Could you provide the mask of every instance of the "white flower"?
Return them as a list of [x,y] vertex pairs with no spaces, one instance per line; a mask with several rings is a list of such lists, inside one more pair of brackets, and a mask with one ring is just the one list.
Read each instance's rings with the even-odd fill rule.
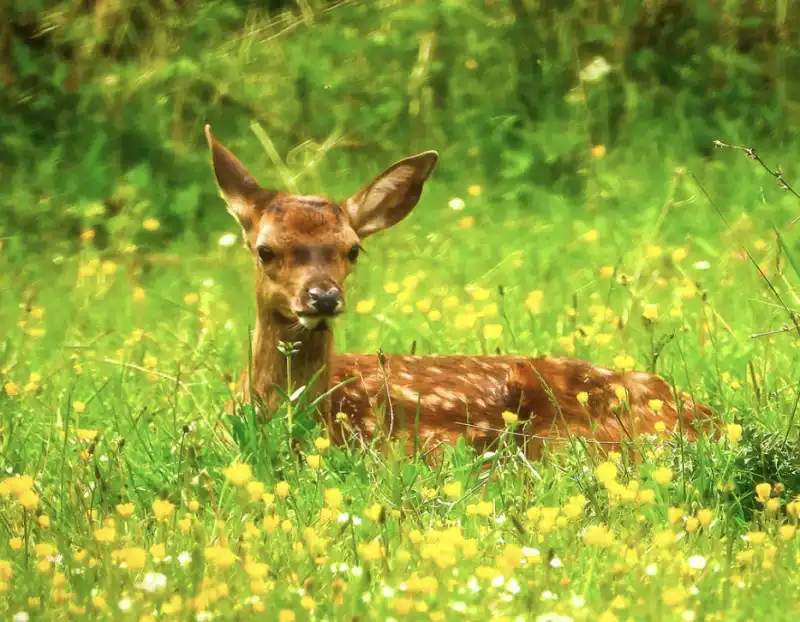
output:
[[382,595],[386,598],[392,598],[395,594],[395,590],[390,587],[386,586],[382,588]]
[[585,598],[579,595],[573,594],[571,601],[572,606],[576,608],[581,608],[585,606]]
[[468,589],[474,593],[480,592],[481,588],[477,579],[473,575],[469,580],[467,584]]
[[213,287],[215,283],[213,279],[209,278],[208,278],[203,281],[202,285],[207,288]]
[[352,568],[351,572],[354,577],[361,577],[363,574],[363,569],[357,566]]
[[154,592],[162,590],[166,587],[167,581],[167,577],[163,574],[149,572],[144,575],[142,582],[137,586],[142,590],[150,592]]
[[703,556],[699,555],[695,555],[688,558],[687,562],[690,568],[697,570],[701,570],[705,569],[706,565],[706,560]]
[[512,578],[506,583],[505,587],[506,591],[512,594],[519,594],[521,590],[520,586],[516,579]]
[[695,263],[694,266],[697,270],[708,270],[711,266],[710,262],[706,260],[702,260]]
[[580,78],[583,82],[596,83],[603,79],[610,71],[611,67],[607,61],[602,57],[596,56],[593,60],[580,71]]
[[696,619],[696,615],[694,611],[690,610],[685,610],[682,615],[682,619],[687,622],[692,622]]
[[492,586],[495,587],[500,587],[505,583],[505,579],[502,575],[498,575],[493,578],[492,582]]
[[525,557],[538,557],[541,555],[539,550],[535,548],[529,547],[523,547],[522,552]]
[[541,600],[557,600],[558,596],[552,592],[548,590],[545,590],[541,595]]
[[210,620],[214,617],[212,613],[206,611],[202,611],[197,614],[196,619],[197,622],[206,622]]
[[452,198],[448,203],[449,207],[454,210],[463,210],[465,206],[464,200],[460,198]]
[[230,247],[236,243],[238,236],[232,233],[228,233],[221,236],[218,242],[219,245],[223,247]]
[[26,613],[28,612],[20,611],[14,615],[13,620],[15,622],[28,622],[30,616]]
[[550,562],[550,566],[553,568],[561,568],[563,565],[561,560],[557,557],[553,557]]
[[118,606],[121,611],[129,611],[132,605],[132,601],[130,600],[131,599],[126,597],[119,601]]
[[553,613],[549,613],[541,615],[536,618],[536,622],[573,622],[573,618],[556,613],[552,612]]
[[181,566],[184,566],[191,562],[192,559],[191,554],[186,551],[183,551],[178,557],[178,561]]
[[451,608],[455,611],[460,612],[465,612],[467,609],[467,604],[461,601],[456,601],[451,604]]
[[654,576],[657,572],[657,567],[655,564],[651,564],[647,566],[645,571],[648,576]]

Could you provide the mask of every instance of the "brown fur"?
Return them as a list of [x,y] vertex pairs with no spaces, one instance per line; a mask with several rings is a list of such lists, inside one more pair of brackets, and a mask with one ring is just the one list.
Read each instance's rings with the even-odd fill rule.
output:
[[[338,203],[324,197],[307,197],[262,190],[234,155],[217,142],[206,129],[217,182],[232,214],[239,220],[256,264],[257,321],[253,347],[251,391],[261,397],[270,411],[280,403],[274,386],[287,387],[286,360],[277,348],[280,342],[298,342],[298,352],[291,358],[294,386],[307,385],[315,373],[324,368],[310,394],[312,399],[346,380],[349,384],[336,388],[322,410],[333,439],[341,443],[351,433],[367,439],[381,433],[391,436],[405,435],[409,450],[417,440],[424,445],[465,438],[481,449],[493,444],[504,429],[503,411],[517,413],[529,455],[538,456],[545,441],[564,442],[573,436],[589,439],[610,450],[642,433],[654,433],[657,422],[663,421],[667,429],[692,441],[709,422],[711,410],[684,394],[675,395],[670,385],[658,376],[639,372],[615,372],[578,360],[554,357],[547,358],[444,356],[385,356],[382,365],[377,355],[333,354],[333,338],[327,319],[310,326],[300,321],[309,306],[308,289],[323,286],[344,290],[344,283],[354,266],[349,254],[365,237],[399,223],[419,201],[423,185],[436,161],[436,153],[428,152],[397,162],[348,200]],[[259,263],[258,248],[268,246],[275,255],[274,260]],[[577,400],[581,391],[589,394],[586,406]],[[650,400],[661,400],[664,406],[655,412]],[[346,421],[333,421],[338,411],[347,414]],[[626,389],[622,402],[617,395],[618,387]]]

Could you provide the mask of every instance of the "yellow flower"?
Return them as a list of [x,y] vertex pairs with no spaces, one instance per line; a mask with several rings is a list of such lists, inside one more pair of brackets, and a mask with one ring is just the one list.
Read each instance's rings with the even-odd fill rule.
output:
[[450,499],[454,499],[460,497],[462,493],[462,485],[460,481],[452,481],[444,484],[442,488],[444,495]]
[[713,518],[713,514],[712,510],[708,509],[702,509],[697,512],[697,517],[699,521],[703,528],[708,528],[711,523]]
[[321,456],[317,454],[312,455],[306,455],[306,461],[308,465],[311,469],[316,470],[320,469],[321,465]]
[[460,301],[458,297],[454,295],[451,295],[444,298],[442,304],[445,309],[454,309],[460,305]]
[[674,262],[680,262],[688,256],[688,250],[684,248],[677,248],[672,252],[671,257]]
[[471,196],[476,197],[480,196],[482,190],[481,186],[477,184],[472,184],[474,185],[470,185],[467,189],[467,193]]
[[18,496],[18,501],[23,508],[29,511],[33,511],[38,507],[39,503],[39,497],[36,493],[31,490],[29,490]]
[[441,320],[442,316],[441,312],[435,309],[430,311],[428,315],[428,319],[433,322],[437,322]]
[[6,560],[0,560],[0,581],[4,582],[8,582],[13,576],[13,569],[10,562]]
[[632,356],[623,354],[615,356],[615,366],[619,369],[623,370],[628,369],[633,369],[635,362]]
[[391,294],[397,293],[400,289],[400,284],[393,281],[391,281],[384,284],[384,292]]
[[645,304],[642,313],[643,318],[650,321],[654,321],[658,319],[658,304]]
[[477,317],[474,313],[460,313],[455,316],[454,324],[455,328],[462,331],[470,329],[473,327],[476,321]]
[[116,530],[112,527],[103,527],[94,531],[94,536],[97,541],[103,543],[113,542],[116,537]]
[[677,507],[669,507],[667,515],[669,524],[673,524],[680,520],[683,514],[682,509]]
[[150,547],[149,551],[154,560],[159,561],[163,560],[166,555],[166,546],[162,543],[157,543]]
[[141,287],[135,287],[132,293],[132,297],[135,302],[140,302],[146,298],[146,294],[145,290]]
[[781,503],[780,499],[776,498],[770,498],[766,504],[766,508],[767,512],[774,513],[780,509]]
[[197,499],[193,499],[189,502],[188,507],[191,512],[195,512],[200,509],[200,504],[198,500]]
[[502,418],[507,425],[514,423],[518,421],[518,415],[510,411],[504,411],[502,414]]
[[650,259],[655,259],[661,256],[663,251],[662,247],[658,245],[653,244],[649,244],[646,249],[646,257]]
[[616,397],[622,402],[627,401],[627,391],[625,387],[621,386],[616,386],[614,390]]
[[608,265],[604,265],[599,269],[599,274],[602,279],[610,279],[613,277],[615,270],[614,266]]
[[15,397],[15,396],[19,395],[19,386],[13,382],[9,382],[4,385],[4,389],[7,395],[11,397]]
[[542,290],[534,290],[529,293],[526,298],[525,302],[525,306],[533,313],[538,313],[541,309],[544,293]]
[[591,146],[591,153],[592,157],[597,158],[603,158],[606,154],[606,147],[601,144]]
[[246,489],[252,503],[260,501],[265,493],[265,487],[263,483],[259,481],[256,480],[248,482]]
[[482,301],[487,300],[491,293],[492,292],[488,289],[477,287],[471,287],[469,292],[473,300],[478,301]]
[[124,504],[120,504],[116,505],[116,509],[119,514],[124,518],[128,518],[132,516],[135,510],[135,506],[131,503],[126,503]]
[[229,569],[238,558],[229,548],[220,546],[214,546],[205,548],[205,557],[215,567],[223,569]]
[[793,525],[786,524],[781,526],[778,530],[780,536],[782,540],[787,541],[791,540],[794,536],[797,528]]
[[268,515],[264,517],[263,524],[263,528],[265,532],[269,535],[273,534],[277,530],[280,521],[278,516],[273,515]]
[[503,325],[499,324],[488,324],[483,327],[483,332],[484,338],[488,340],[493,339],[498,339],[501,337],[503,330]]
[[287,481],[279,481],[275,486],[275,493],[278,497],[283,498],[288,497],[290,487]]
[[198,303],[199,299],[199,294],[191,292],[193,293],[188,293],[184,295],[183,300],[184,304],[188,306],[192,306]]
[[672,587],[670,588],[666,588],[662,590],[662,598],[665,604],[670,607],[676,607],[683,603],[686,597],[686,593],[683,587]]
[[618,472],[617,467],[613,462],[607,461],[598,465],[595,471],[595,474],[598,480],[607,486],[611,483],[616,481],[617,474]]
[[34,550],[36,554],[39,558],[46,558],[55,556],[57,553],[57,549],[53,544],[45,542],[41,542],[34,545]]
[[655,491],[648,489],[644,489],[639,492],[638,497],[639,501],[644,504],[653,504],[655,501]]
[[296,617],[294,611],[286,609],[279,610],[278,618],[278,622],[296,622]]
[[462,228],[466,228],[464,229],[471,228],[474,224],[474,216],[467,216],[458,220],[458,225]]
[[601,525],[592,525],[588,527],[584,533],[583,538],[586,543],[591,546],[595,546],[599,548],[607,548],[611,546],[614,540],[613,533],[605,525],[599,524]]
[[758,532],[748,532],[747,537],[749,542],[755,546],[758,546],[763,544],[766,538],[766,533],[762,531]]
[[735,446],[741,441],[742,435],[742,426],[738,424],[733,423],[726,425],[726,435],[730,443]]
[[328,438],[320,437],[315,440],[315,446],[318,451],[322,452],[329,448],[331,443]]
[[152,504],[152,510],[157,520],[164,523],[174,512],[175,507],[169,500],[157,499]]
[[356,305],[355,309],[356,313],[362,314],[366,314],[370,312],[374,308],[375,304],[375,299],[366,299],[364,300],[360,300]]
[[761,483],[756,485],[755,489],[758,500],[764,503],[768,500],[771,494],[772,488],[769,483]]
[[597,241],[599,237],[599,233],[595,228],[584,233],[581,237],[584,241],[591,242]]
[[157,219],[153,218],[148,218],[143,221],[142,225],[145,230],[150,231],[157,231],[160,227],[160,223]]
[[224,469],[223,473],[226,479],[231,482],[234,486],[239,487],[246,485],[251,480],[252,474],[252,470],[250,465],[245,463],[234,463]]
[[577,400],[582,406],[586,406],[588,404],[589,398],[588,392],[584,391],[580,391],[576,396]]
[[663,401],[659,399],[652,399],[648,401],[648,405],[650,409],[657,413],[662,409],[663,405]]
[[696,532],[699,526],[699,520],[695,517],[691,517],[686,520],[685,525],[685,529],[687,533],[692,533]]
[[329,488],[324,490],[324,498],[326,506],[333,510],[337,510],[340,507],[343,500],[343,496],[341,492],[338,488]]
[[666,431],[666,425],[664,421],[659,420],[654,424],[654,428],[657,433],[662,434]]
[[12,537],[9,541],[9,546],[14,552],[18,551],[22,549],[24,545],[24,541],[19,537]]
[[654,478],[657,483],[661,485],[666,485],[670,483],[672,479],[673,475],[672,471],[667,467],[661,467],[656,470],[654,474]]
[[368,519],[375,523],[379,523],[383,514],[383,509],[382,504],[376,503],[365,509],[364,514]]

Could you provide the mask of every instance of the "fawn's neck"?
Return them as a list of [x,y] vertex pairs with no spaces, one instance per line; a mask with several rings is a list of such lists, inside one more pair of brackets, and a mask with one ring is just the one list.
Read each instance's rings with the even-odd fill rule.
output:
[[[330,367],[333,350],[333,337],[330,327],[323,325],[313,330],[299,329],[293,328],[289,322],[272,310],[259,311],[256,323],[253,342],[251,388],[263,398],[270,409],[276,408],[280,404],[279,397],[274,385],[290,392],[311,382],[314,375],[320,372],[308,396],[308,401],[313,400],[327,390],[330,378]],[[296,352],[290,357],[292,388],[287,386],[289,381],[287,365],[287,358],[279,349],[280,342],[288,343],[296,343]]]

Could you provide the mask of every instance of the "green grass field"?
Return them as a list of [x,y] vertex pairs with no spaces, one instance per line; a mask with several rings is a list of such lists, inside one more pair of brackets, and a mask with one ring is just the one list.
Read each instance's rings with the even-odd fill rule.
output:
[[[11,234],[0,252],[0,543],[0,618],[18,620],[85,618],[148,620],[268,619],[569,620],[792,620],[800,614],[797,523],[800,506],[794,414],[798,397],[798,335],[790,318],[799,308],[795,218],[800,204],[745,154],[723,149],[704,159],[642,139],[622,149],[587,149],[583,167],[589,200],[582,204],[537,188],[490,187],[470,174],[469,162],[442,163],[463,175],[431,180],[415,213],[398,227],[370,240],[347,292],[349,311],[336,328],[338,351],[443,353],[568,354],[610,366],[654,370],[711,405],[719,419],[722,437],[684,446],[667,431],[639,447],[646,460],[637,466],[612,453],[605,461],[578,444],[528,464],[510,441],[482,457],[463,445],[447,450],[439,463],[405,459],[392,450],[327,447],[324,431],[306,411],[295,412],[291,433],[285,407],[263,428],[253,425],[248,408],[229,414],[233,383],[246,363],[254,311],[251,264],[232,219],[211,248],[184,238],[159,253],[102,253],[86,231],[79,255],[15,253],[21,240]],[[380,162],[321,189],[341,199],[391,162]],[[139,228],[115,234],[146,241],[160,223],[143,219]],[[763,155],[770,164],[798,157],[796,151]],[[224,211],[221,199],[202,208]]]

